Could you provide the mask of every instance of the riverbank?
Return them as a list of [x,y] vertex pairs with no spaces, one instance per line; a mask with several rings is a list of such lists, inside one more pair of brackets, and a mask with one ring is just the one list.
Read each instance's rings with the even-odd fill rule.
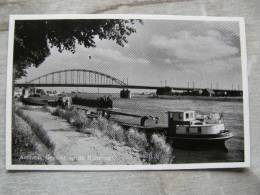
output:
[[161,95],[157,96],[150,96],[147,98],[160,99],[164,99],[181,100],[198,100],[211,101],[215,101],[232,102],[243,102],[243,97],[222,97],[206,96],[172,96],[164,95]]
[[144,164],[159,164],[172,163],[174,158],[174,154],[170,145],[166,143],[165,137],[159,134],[154,133],[151,137],[147,137],[145,133],[137,131],[138,129],[131,128],[127,130],[115,122],[106,119],[102,117],[93,118],[89,118],[84,111],[73,107],[69,109],[62,109],[58,107],[54,110],[50,112],[54,115],[58,116],[66,120],[68,123],[77,128],[77,131],[88,134],[94,136],[98,138],[104,138],[110,141],[116,142],[123,147],[127,146],[134,150],[138,152],[139,157]]
[[76,128],[71,125],[65,120],[59,117],[51,115],[51,113],[38,110],[24,110],[25,114],[39,123],[46,131],[49,137],[53,143],[55,143],[54,155],[59,161],[63,165],[101,165],[108,164],[112,165],[120,164],[125,165],[144,164],[140,159],[139,152],[134,149],[109,139],[105,137],[96,137],[86,133],[78,132],[77,128]]
[[15,113],[13,117],[12,140],[12,158],[13,164],[24,164],[28,165],[32,164],[45,165],[47,164],[52,165],[59,164],[59,161],[54,157],[53,152],[53,151],[44,144],[35,133],[35,128],[33,131],[33,127],[26,121],[20,116],[16,115]]

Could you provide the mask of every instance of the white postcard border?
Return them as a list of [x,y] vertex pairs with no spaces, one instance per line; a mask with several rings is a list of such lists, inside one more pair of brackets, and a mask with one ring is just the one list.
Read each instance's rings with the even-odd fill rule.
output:
[[[223,17],[201,16],[152,15],[115,14],[50,14],[46,15],[10,15],[9,22],[8,52],[7,69],[7,78],[6,101],[6,170],[37,170],[48,171],[46,170],[55,171],[83,171],[81,170],[90,171],[114,171],[137,170],[175,170],[198,169],[234,168],[245,168],[250,167],[250,143],[249,120],[249,107],[247,61],[246,46],[245,25],[244,18],[240,17]],[[244,132],[244,162],[207,163],[197,163],[175,164],[144,165],[13,165],[11,152],[12,150],[11,136],[12,124],[12,112],[13,74],[13,54],[14,34],[15,20],[38,20],[40,19],[132,19],[155,20],[166,20],[199,21],[233,21],[239,23],[240,35],[241,59],[242,70],[243,96]]]

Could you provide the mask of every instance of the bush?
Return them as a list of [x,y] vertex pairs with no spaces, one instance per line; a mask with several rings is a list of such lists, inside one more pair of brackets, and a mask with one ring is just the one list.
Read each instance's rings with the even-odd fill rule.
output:
[[102,135],[103,135],[101,131],[95,128],[93,128],[87,127],[89,128],[84,128],[79,131],[84,133],[93,135],[97,137],[102,137]]
[[127,145],[129,146],[137,149],[141,152],[145,152],[148,145],[147,139],[145,134],[134,129],[129,129],[129,130],[126,135]]
[[24,131],[19,130],[19,123],[18,126],[16,120],[13,120],[12,137],[12,154],[20,154],[25,151],[35,151],[36,147],[35,146],[32,142],[32,135],[27,132],[22,132]]
[[47,105],[43,105],[40,110],[46,112],[51,112],[51,110],[49,106]]
[[117,141],[121,143],[124,143],[126,139],[125,138],[124,129],[120,126],[118,124],[112,123],[108,123],[107,130],[106,129],[105,133],[108,137]]
[[152,164],[164,164],[171,163],[172,155],[172,149],[170,145],[166,143],[165,138],[164,136],[156,135],[158,134],[153,134],[151,138],[151,145],[149,150],[148,157],[147,161],[151,163]]
[[52,113],[52,115],[57,116],[64,118],[65,112],[64,110],[59,107],[57,107]]
[[101,118],[94,119],[90,122],[89,127],[93,129],[97,129],[98,130],[103,134],[114,140],[119,141],[117,142],[124,143],[125,141],[125,137],[123,128],[120,126],[107,120],[107,119],[100,117]]
[[107,131],[109,127],[109,121],[107,119],[100,117],[96,119],[93,119],[90,124],[90,127],[98,129],[103,132]]
[[14,106],[13,110],[14,108],[14,113],[15,113],[19,116],[23,115],[23,111],[20,107],[16,106]]
[[52,112],[52,113],[54,116],[58,116],[64,119],[71,124],[77,127],[78,128],[83,128],[85,123],[87,122],[86,119],[87,118],[84,112],[82,111],[77,110],[72,108],[71,109],[67,109],[65,110],[59,107]]
[[89,126],[90,120],[89,120],[84,112],[85,111],[78,110],[75,110],[71,111],[69,115],[70,121],[70,123],[74,126],[79,129],[85,128]]

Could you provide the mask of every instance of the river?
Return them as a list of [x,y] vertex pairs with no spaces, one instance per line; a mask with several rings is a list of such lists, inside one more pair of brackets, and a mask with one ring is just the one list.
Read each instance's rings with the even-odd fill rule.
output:
[[230,130],[234,136],[230,140],[226,141],[226,147],[228,151],[222,150],[218,148],[205,148],[198,150],[186,149],[174,148],[175,159],[174,163],[198,163],[221,162],[244,162],[244,139],[243,116],[243,103],[236,101],[223,101],[203,100],[181,99],[163,99],[153,98],[146,96],[142,96],[134,97],[130,99],[122,99],[114,95],[113,96],[113,106],[115,110],[145,115],[159,116],[160,120],[159,124],[167,126],[167,116],[166,112],[170,110],[193,110],[200,113],[205,114],[213,112],[222,113],[226,129]]

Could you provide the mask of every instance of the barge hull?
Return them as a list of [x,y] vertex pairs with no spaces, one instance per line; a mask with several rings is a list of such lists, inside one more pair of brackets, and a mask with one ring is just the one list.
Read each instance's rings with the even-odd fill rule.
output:
[[177,148],[181,148],[197,150],[204,149],[219,149],[227,151],[227,149],[224,142],[233,137],[233,134],[230,132],[226,131],[226,132],[215,135],[209,136],[200,136],[182,135],[167,137],[167,142],[172,143],[170,144]]

